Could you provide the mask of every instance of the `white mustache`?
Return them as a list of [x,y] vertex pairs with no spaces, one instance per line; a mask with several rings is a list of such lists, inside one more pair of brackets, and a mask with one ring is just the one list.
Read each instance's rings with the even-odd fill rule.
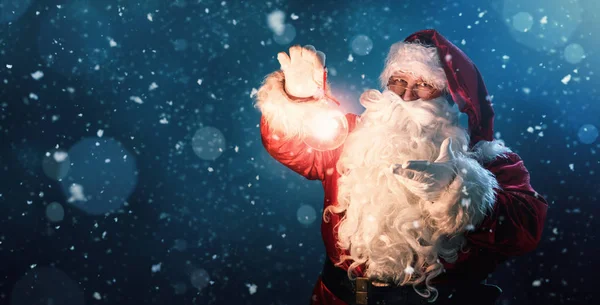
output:
[[360,102],[366,109],[365,116],[373,118],[377,122],[388,122],[392,124],[402,117],[409,118],[423,126],[427,126],[434,123],[448,120],[448,109],[441,103],[447,103],[446,99],[442,96],[435,99],[425,101],[421,99],[406,101],[391,90],[385,90],[381,92],[377,90],[367,90],[361,95]]

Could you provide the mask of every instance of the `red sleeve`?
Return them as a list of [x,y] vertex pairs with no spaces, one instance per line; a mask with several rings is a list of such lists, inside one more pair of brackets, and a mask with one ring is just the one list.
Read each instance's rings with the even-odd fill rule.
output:
[[[308,179],[313,180],[324,180],[325,176],[333,174],[335,170],[335,164],[341,152],[343,145],[334,150],[328,151],[318,151],[309,147],[298,137],[296,137],[286,140],[282,134],[279,134],[269,127],[268,123],[263,116],[260,123],[262,143],[270,155],[282,164]],[[346,114],[350,131],[355,126],[356,114]]]
[[530,177],[529,173],[520,157],[514,153],[509,153],[505,156],[497,158],[485,167],[495,175],[500,187],[496,191],[496,202],[493,210],[475,230],[466,234],[468,240],[473,244],[506,256],[518,256],[534,250],[537,246],[541,238],[548,206],[546,200],[533,189],[530,183]]

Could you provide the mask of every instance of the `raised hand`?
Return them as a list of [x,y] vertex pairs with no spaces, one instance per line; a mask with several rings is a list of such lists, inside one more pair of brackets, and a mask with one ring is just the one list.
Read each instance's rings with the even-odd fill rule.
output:
[[323,78],[325,59],[324,53],[315,50],[313,46],[308,45],[304,47],[292,46],[289,50],[289,56],[284,52],[280,52],[277,57],[285,77],[285,89],[287,93],[293,97],[304,98],[321,95],[323,86]]
[[451,147],[452,142],[452,138],[446,138],[440,146],[440,153],[438,157],[433,163],[425,160],[415,160],[407,161],[404,165],[396,164],[393,168],[393,170],[399,180],[413,193],[423,199],[429,201],[433,201],[437,200],[445,189],[452,181],[456,175],[456,157]]

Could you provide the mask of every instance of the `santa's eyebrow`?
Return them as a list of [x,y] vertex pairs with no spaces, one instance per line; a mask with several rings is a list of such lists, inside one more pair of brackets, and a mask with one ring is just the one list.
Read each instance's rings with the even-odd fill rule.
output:
[[420,79],[415,80],[411,82],[410,80],[403,77],[403,76],[398,75],[396,76],[392,76],[388,81],[388,83],[392,81],[396,81],[401,80],[406,82],[408,84],[406,85],[411,85],[413,86],[421,84],[425,84],[431,87],[435,87],[432,84],[424,80]]

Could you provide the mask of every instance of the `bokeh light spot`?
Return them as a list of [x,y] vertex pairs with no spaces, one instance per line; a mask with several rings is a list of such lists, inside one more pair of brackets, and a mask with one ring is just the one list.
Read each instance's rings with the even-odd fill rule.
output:
[[193,150],[197,156],[204,160],[213,161],[217,159],[224,151],[226,146],[225,142],[225,138],[221,131],[213,127],[203,127],[198,130],[194,135],[192,139],[192,146]]
[[586,125],[581,126],[578,132],[578,137],[580,141],[581,142],[585,144],[591,144],[595,142],[597,140],[599,133],[598,129],[594,125],[588,124],[584,124]]
[[276,43],[281,45],[285,45],[289,44],[295,39],[296,35],[296,30],[294,26],[290,24],[285,24],[283,31],[280,35],[276,33],[274,35],[273,33],[273,38]]
[[85,138],[73,146],[68,152],[71,162],[71,168],[68,175],[61,182],[63,190],[67,197],[68,203],[92,215],[100,215],[117,210],[123,206],[137,184],[137,171],[134,157],[125,149],[121,143],[111,138]]
[[580,62],[585,58],[585,54],[584,50],[582,46],[576,43],[571,43],[565,47],[564,54],[565,60],[570,63],[572,64],[576,64]]
[[367,36],[365,35],[357,35],[352,39],[351,46],[353,52],[358,55],[363,56],[367,55],[372,51],[373,47],[373,43],[371,39]]
[[59,222],[63,220],[64,218],[65,213],[64,209],[62,205],[56,202],[53,202],[46,206],[46,216],[50,222]]
[[192,286],[199,290],[201,290],[208,286],[209,282],[210,282],[210,278],[207,272],[203,269],[196,269],[191,273],[190,278],[190,279]]
[[42,167],[45,174],[51,179],[59,181],[68,175],[70,167],[70,159],[67,152],[60,150],[56,150],[47,153],[42,162]]
[[84,300],[84,296],[78,284],[62,271],[53,267],[40,267],[29,270],[24,276],[20,278],[14,286],[11,295],[11,305],[41,305],[58,304],[81,305],[85,304]]
[[317,215],[315,210],[312,206],[308,205],[302,205],[297,211],[297,219],[301,224],[305,225],[309,225],[315,222]]

